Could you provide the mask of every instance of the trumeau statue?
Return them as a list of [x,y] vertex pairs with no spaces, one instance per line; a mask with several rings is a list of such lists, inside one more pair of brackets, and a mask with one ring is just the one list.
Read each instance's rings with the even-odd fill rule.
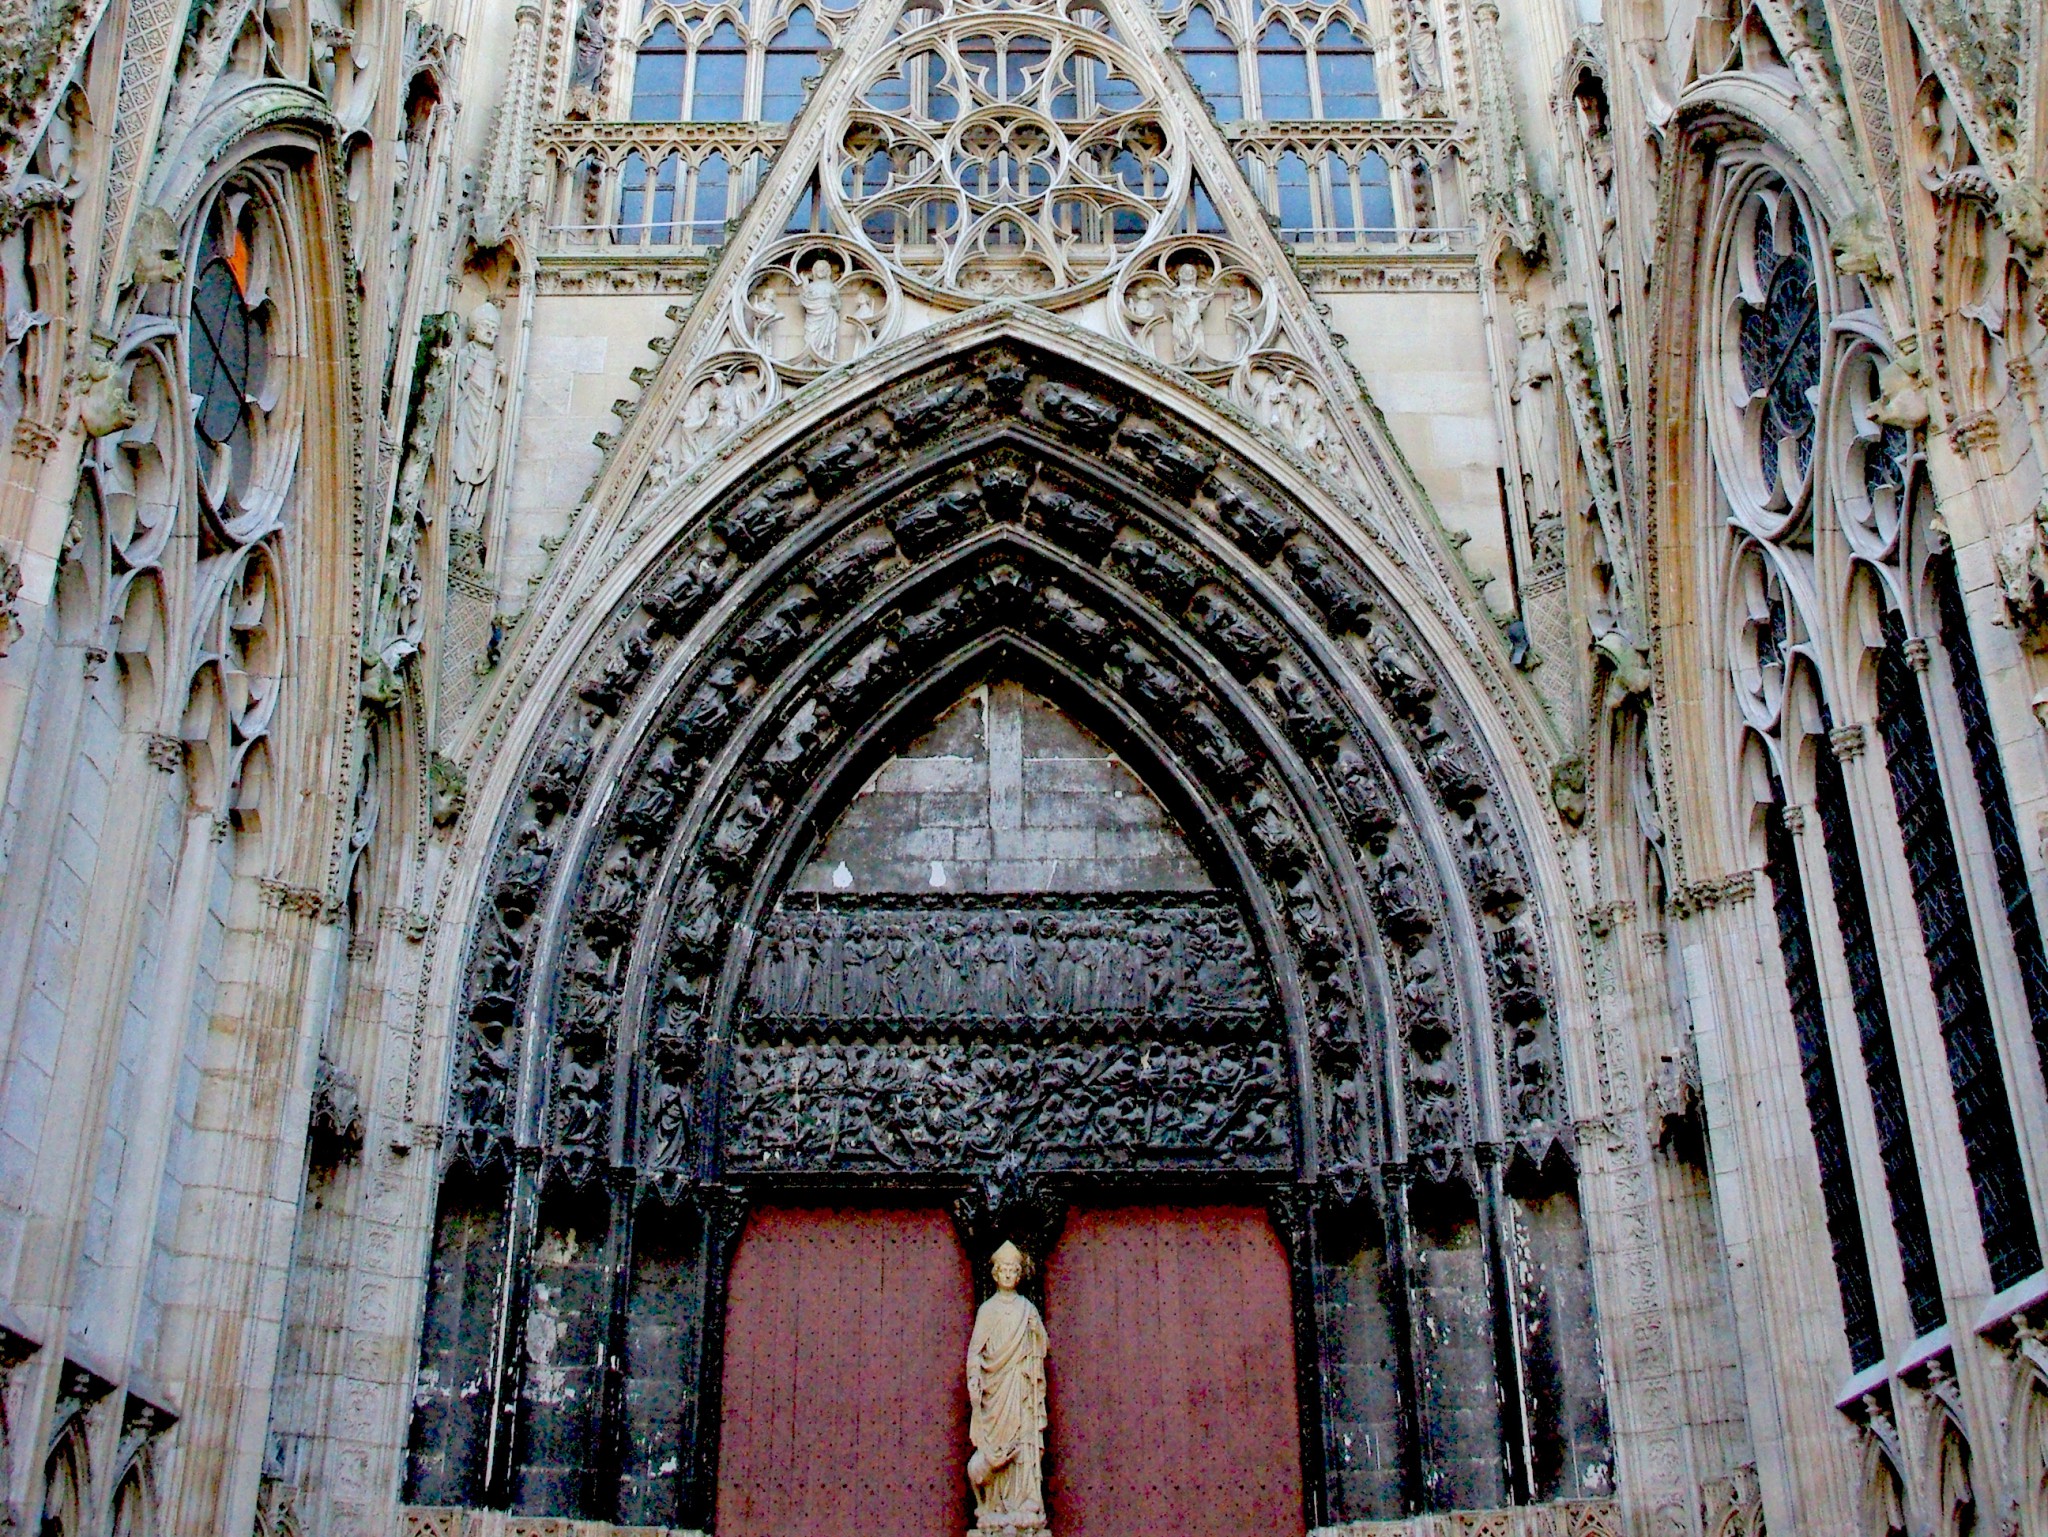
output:
[[488,507],[488,489],[496,463],[502,414],[501,385],[502,370],[496,354],[501,318],[497,305],[485,300],[472,313],[456,360],[451,460],[452,480],[449,528],[457,535],[479,536]]
[[977,1504],[978,1533],[1045,1533],[1047,1526],[1041,1480],[1041,1463],[1046,1423],[1046,1333],[1037,1308],[1016,1290],[1023,1277],[1024,1256],[1013,1244],[1006,1241],[991,1258],[996,1291],[978,1310],[967,1354],[966,1383],[971,1412],[970,1439],[975,1449],[966,1468]]

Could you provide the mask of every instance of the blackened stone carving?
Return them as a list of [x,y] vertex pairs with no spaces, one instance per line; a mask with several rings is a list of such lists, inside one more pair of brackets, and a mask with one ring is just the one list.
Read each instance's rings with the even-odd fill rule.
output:
[[553,852],[538,821],[528,821],[520,830],[507,857],[504,870],[494,894],[494,902],[507,922],[515,927],[524,923],[534,912],[545,885]]
[[677,716],[672,730],[676,739],[686,752],[694,753],[722,733],[731,718],[734,698],[740,691],[747,672],[739,663],[727,660],[717,663]]
[[544,825],[576,803],[593,753],[594,733],[604,716],[593,708],[567,728],[536,774],[530,789],[538,820]]
[[1048,623],[1065,634],[1071,643],[1084,655],[1100,655],[1115,634],[1115,629],[1107,619],[1057,587],[1047,587],[1039,596],[1039,605]]
[[1303,676],[1291,667],[1283,665],[1275,673],[1274,694],[1281,720],[1289,736],[1309,757],[1319,759],[1326,757],[1343,733],[1343,724]]
[[1374,887],[1375,903],[1383,929],[1404,949],[1413,949],[1432,926],[1429,908],[1417,885],[1412,869],[1399,851],[1390,849],[1381,861]]
[[918,441],[935,434],[984,406],[988,398],[988,388],[981,380],[969,378],[949,382],[913,395],[886,408],[891,421],[906,441]]
[[628,630],[619,649],[596,676],[582,684],[578,690],[579,697],[606,715],[616,714],[625,700],[645,676],[652,663],[654,654],[645,629]]
[[837,727],[818,701],[808,700],[789,718],[774,742],[763,755],[762,763],[776,784],[786,787],[797,783],[804,777],[807,766],[837,734]]
[[1190,606],[1189,615],[1233,673],[1242,678],[1251,678],[1265,671],[1279,651],[1278,642],[1251,617],[1216,591],[1206,589],[1197,593]]
[[1030,504],[1038,522],[1053,539],[1091,561],[1099,560],[1117,534],[1118,519],[1094,503],[1061,491],[1041,487],[1031,494]]
[[1198,700],[1189,704],[1183,718],[1192,749],[1225,783],[1241,783],[1253,773],[1254,765],[1233,731],[1208,704]]
[[567,1179],[579,1185],[593,1177],[606,1161],[609,1096],[605,1082],[607,1075],[602,1062],[584,1063],[564,1053],[560,1058],[554,1098],[552,1152]]
[[1182,493],[1190,492],[1199,486],[1216,464],[1216,455],[1183,442],[1155,424],[1141,420],[1129,422],[1118,435],[1120,445],[1133,463]]
[[1498,929],[1492,937],[1491,959],[1497,990],[1497,1001],[1504,1017],[1511,1021],[1529,1020],[1544,1012],[1540,969],[1533,940],[1524,925],[1519,922]]
[[1377,775],[1355,747],[1347,744],[1340,748],[1331,768],[1338,803],[1356,837],[1369,847],[1376,847],[1399,823],[1399,818]]
[[1134,642],[1126,641],[1121,655],[1127,682],[1139,700],[1160,716],[1170,716],[1188,703],[1189,687],[1181,677],[1163,665],[1151,654]]
[[596,947],[588,944],[563,976],[556,1021],[557,1037],[578,1051],[599,1050],[609,1039],[618,1004],[618,991],[606,960],[609,951],[601,954]]
[[807,636],[817,623],[818,598],[809,585],[799,584],[779,594],[739,637],[734,645],[735,653],[747,662],[755,676],[769,676]]
[[672,831],[692,770],[673,738],[658,741],[640,768],[637,780],[624,799],[619,816],[619,831],[630,847],[641,854],[663,842]]
[[674,952],[678,959],[694,970],[701,971],[713,954],[722,924],[722,893],[709,876],[700,874],[692,884],[678,907],[673,932]]
[[1371,621],[1372,605],[1366,594],[1327,550],[1304,534],[1289,541],[1284,548],[1285,562],[1303,592],[1337,630],[1363,632]]
[[891,527],[905,553],[916,558],[953,542],[968,530],[983,513],[979,486],[968,484],[955,486],[911,504],[889,515]]
[[1472,886],[1484,910],[1497,916],[1511,912],[1525,897],[1525,889],[1506,839],[1492,813],[1481,811],[1475,817],[1470,835],[1471,847],[1468,856],[1468,870]]
[[880,425],[867,425],[855,428],[832,439],[819,448],[801,456],[799,461],[805,476],[820,497],[828,497],[853,481],[854,477],[877,462],[893,435]]
[[630,848],[622,845],[612,851],[590,884],[582,906],[582,932],[604,952],[615,950],[630,935],[638,908],[642,882],[637,862]]
[[720,869],[737,870],[747,863],[761,834],[773,819],[780,800],[767,785],[751,783],[742,789],[724,820],[705,845],[705,858]]
[[1014,1154],[1041,1169],[1122,1163],[1284,1168],[1291,1159],[1287,1077],[1278,1043],[1215,1045],[1110,1041],[1068,1045],[860,1044],[821,1043],[743,1047],[736,1052],[726,1134],[730,1165],[736,1169],[891,1170],[984,1168]]
[[819,698],[835,717],[850,718],[857,716],[864,704],[887,683],[893,673],[899,645],[893,636],[882,636],[866,645],[844,666],[831,675],[819,689]]
[[937,1026],[971,1028],[973,1034],[1038,1033],[1052,1020],[1064,1031],[1245,1032],[1265,1028],[1271,1008],[1247,931],[1236,912],[1218,903],[1092,904],[1072,907],[925,905],[851,906],[819,900],[815,906],[784,908],[765,924],[748,984],[745,1032],[748,1038]]
[[1193,567],[1152,539],[1131,528],[1124,528],[1117,536],[1109,556],[1110,565],[1168,612],[1177,614],[1185,609],[1201,580]]
[[1386,627],[1375,625],[1370,632],[1369,644],[1371,650],[1370,671],[1388,705],[1402,718],[1416,723],[1427,722],[1436,691],[1412,656]]
[[999,450],[982,465],[978,477],[983,494],[984,505],[990,517],[998,521],[1013,522],[1020,516],[1026,494],[1032,483],[1032,473],[1015,455]]
[[1123,415],[1116,407],[1096,395],[1061,384],[1048,383],[1040,387],[1036,399],[1037,412],[1047,421],[1088,442],[1099,442],[1105,439]]
[[878,529],[870,529],[828,553],[809,574],[810,585],[827,601],[838,603],[856,596],[874,582],[879,568],[896,554],[896,545],[889,535]]
[[1214,497],[1217,514],[1240,546],[1262,563],[1271,562],[1284,541],[1297,530],[1298,524],[1292,516],[1276,509],[1253,493],[1240,486],[1225,484],[1218,487]]
[[1429,742],[1423,749],[1423,766],[1426,775],[1448,805],[1462,812],[1469,811],[1473,803],[1487,788],[1485,776],[1470,749],[1453,737],[1443,734]]
[[734,552],[744,559],[751,559],[773,544],[787,529],[793,520],[797,504],[803,496],[807,485],[805,478],[792,469],[783,473],[729,511],[719,513],[711,520],[713,528]]
[[475,952],[471,972],[469,1012],[472,1018],[507,1023],[515,1014],[524,976],[524,960],[517,940],[499,924],[485,918]]
[[1298,830],[1268,790],[1261,788],[1253,794],[1244,809],[1243,828],[1254,857],[1263,868],[1284,877],[1298,873],[1308,855]]
[[650,615],[650,634],[680,638],[732,579],[721,552],[701,546],[686,557],[677,571],[643,600],[642,607]]

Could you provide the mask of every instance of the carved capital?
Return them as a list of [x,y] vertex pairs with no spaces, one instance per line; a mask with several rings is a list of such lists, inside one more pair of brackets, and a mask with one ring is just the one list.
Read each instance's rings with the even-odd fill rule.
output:
[[1852,761],[1863,753],[1867,740],[1866,730],[1860,723],[1836,728],[1828,733],[1830,743],[1838,759],[1845,763]]
[[159,733],[153,733],[148,736],[145,746],[146,756],[153,767],[164,773],[176,773],[184,764],[184,744],[176,737]]

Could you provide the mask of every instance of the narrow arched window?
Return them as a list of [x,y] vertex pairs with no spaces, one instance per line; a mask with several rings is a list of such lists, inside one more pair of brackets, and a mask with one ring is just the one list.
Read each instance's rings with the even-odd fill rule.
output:
[[677,121],[682,115],[687,66],[687,49],[683,39],[671,23],[664,21],[655,28],[637,51],[631,111],[633,121]]
[[1368,151],[1361,156],[1358,172],[1362,226],[1366,240],[1389,240],[1394,237],[1397,227],[1390,170],[1384,158],[1377,151]]
[[1278,159],[1274,179],[1274,209],[1278,216],[1282,238],[1291,242],[1313,239],[1316,226],[1308,165],[1299,154],[1289,150]]
[[1267,26],[1258,44],[1258,75],[1260,91],[1260,116],[1267,120],[1287,121],[1308,119],[1315,115],[1311,99],[1307,51],[1301,40],[1281,21],[1276,19]]
[[696,169],[689,242],[698,246],[717,245],[723,237],[725,222],[729,216],[728,195],[730,172],[725,156],[717,151],[711,151]]
[[696,50],[691,87],[689,120],[696,122],[732,122],[745,118],[746,48],[736,28],[730,20],[720,22]]
[[1883,1345],[1833,1057],[1797,851],[1788,826],[1782,784],[1774,772],[1769,777],[1771,796],[1764,818],[1767,879],[1770,884],[1805,1099],[1817,1157],[1824,1211],[1853,1368],[1860,1371],[1879,1362]]
[[1222,122],[1238,121],[1244,116],[1238,46],[1221,32],[1208,8],[1195,5],[1175,42],[1193,79],[1215,116]]
[[803,104],[805,83],[818,72],[821,54],[830,46],[809,8],[801,6],[791,13],[788,23],[769,44],[766,55],[761,120],[780,123],[794,117]]
[[2002,1290],[2041,1269],[2041,1257],[1963,877],[1917,672],[1908,659],[1904,624],[1896,609],[1883,615],[1885,640],[1878,662],[1878,718],[1916,911],[1920,922],[1963,1143],[1994,1286]]
[[1327,27],[1316,44],[1317,72],[1321,92],[1320,117],[1327,119],[1372,119],[1381,115],[1374,54],[1354,30],[1340,18]]
[[636,150],[628,154],[621,166],[618,214],[612,233],[613,242],[623,244],[640,244],[646,241],[649,218],[650,177],[648,165],[642,153]]

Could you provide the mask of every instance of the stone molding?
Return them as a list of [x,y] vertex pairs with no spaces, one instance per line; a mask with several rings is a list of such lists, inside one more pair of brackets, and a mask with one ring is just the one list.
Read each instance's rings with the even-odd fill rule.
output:
[[1619,1504],[1610,1500],[1575,1500],[1497,1510],[1439,1513],[1392,1521],[1361,1522],[1313,1528],[1307,1537],[1620,1537],[1624,1529]]
[[681,1528],[620,1526],[604,1521],[525,1516],[502,1511],[420,1506],[400,1506],[392,1537],[706,1537],[703,1533]]

